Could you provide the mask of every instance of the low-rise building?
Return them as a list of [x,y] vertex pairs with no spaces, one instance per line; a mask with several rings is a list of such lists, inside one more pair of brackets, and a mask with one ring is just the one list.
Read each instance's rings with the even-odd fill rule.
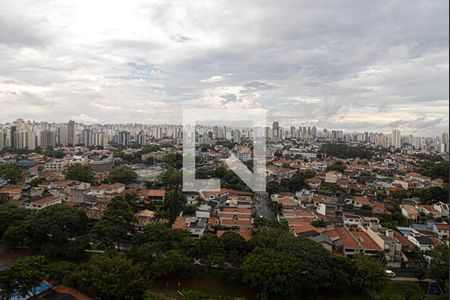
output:
[[47,207],[50,206],[58,204],[62,204],[62,197],[60,196],[50,196],[48,197],[47,197],[30,202],[28,202],[24,203],[24,207],[28,209],[30,209],[39,210]]

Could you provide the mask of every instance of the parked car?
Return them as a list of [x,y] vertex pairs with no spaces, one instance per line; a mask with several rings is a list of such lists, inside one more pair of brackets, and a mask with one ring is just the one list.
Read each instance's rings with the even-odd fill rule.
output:
[[385,272],[387,276],[392,278],[396,276],[396,274],[391,270],[385,270]]

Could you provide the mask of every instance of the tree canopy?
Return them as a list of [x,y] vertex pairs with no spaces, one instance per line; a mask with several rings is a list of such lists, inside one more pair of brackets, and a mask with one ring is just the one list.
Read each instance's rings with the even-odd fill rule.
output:
[[3,164],[5,165],[0,165],[0,178],[2,178],[8,180],[12,183],[14,183],[22,178],[22,174],[21,170],[14,165],[12,164]]
[[340,143],[324,143],[321,148],[321,152],[327,154],[325,155],[341,158],[354,158],[358,157],[364,159],[369,159],[373,156],[373,152],[366,148],[362,146],[351,146],[346,144]]
[[118,256],[111,257],[104,255],[97,255],[92,257],[88,262],[81,265],[73,274],[73,279],[76,284],[76,286],[101,298],[106,300],[137,299],[142,299],[143,293],[145,289],[143,271],[140,265],[133,264],[131,260]]
[[120,183],[127,184],[131,183],[136,180],[138,176],[136,172],[134,170],[127,166],[122,166],[114,168],[113,169],[109,171],[108,180],[112,183]]
[[65,177],[68,180],[76,180],[82,182],[86,182],[90,183],[93,182],[94,178],[94,173],[90,165],[74,164],[70,166],[69,166],[67,171]]

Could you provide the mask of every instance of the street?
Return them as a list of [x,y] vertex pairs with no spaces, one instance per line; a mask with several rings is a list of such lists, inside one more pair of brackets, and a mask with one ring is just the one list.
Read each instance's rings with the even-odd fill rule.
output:
[[254,196],[255,200],[255,206],[257,217],[262,217],[269,220],[275,220],[276,217],[272,209],[271,205],[271,201],[269,196],[267,192],[255,192]]

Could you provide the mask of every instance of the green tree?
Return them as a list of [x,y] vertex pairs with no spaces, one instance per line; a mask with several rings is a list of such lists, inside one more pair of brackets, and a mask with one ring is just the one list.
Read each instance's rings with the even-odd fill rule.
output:
[[432,187],[425,189],[421,190],[420,195],[422,204],[423,203],[436,202],[441,201],[447,203],[449,202],[449,194],[448,187],[440,188],[442,187]]
[[224,246],[225,254],[225,260],[229,263],[236,269],[238,269],[242,263],[245,256],[249,248],[246,240],[240,235],[234,232],[226,232],[222,235],[221,240]]
[[19,208],[12,204],[1,204],[0,207],[0,237],[2,237],[4,233],[8,228],[10,226],[12,226],[21,222],[27,218],[29,213],[29,211],[24,208]]
[[449,274],[449,257],[448,246],[443,244],[435,247],[431,252],[431,262],[429,272],[430,277],[434,279],[443,287],[448,288]]
[[70,207],[62,204],[53,205],[40,210],[31,220],[29,224],[27,241],[28,245],[34,248],[40,248],[44,245],[50,243],[56,246],[57,254],[65,252],[65,246],[69,241],[69,239],[86,233],[88,220],[84,210]]
[[285,296],[291,294],[298,286],[298,279],[300,275],[298,271],[300,265],[298,259],[290,257],[289,256],[270,249],[262,249],[253,252],[246,257],[242,266],[243,276],[244,281],[248,283],[253,287],[260,289],[263,295],[276,294]]
[[165,187],[169,189],[171,188],[175,188],[181,186],[182,182],[182,174],[181,172],[176,170],[175,168],[169,167],[165,172],[160,175],[160,180]]
[[4,233],[2,239],[5,244],[10,248],[15,248],[19,247],[24,246],[27,244],[27,240],[29,236],[30,221],[24,221],[19,223],[12,225],[9,226]]
[[170,223],[173,223],[177,217],[182,212],[183,208],[186,203],[186,199],[185,195],[179,190],[177,189],[173,189],[168,191],[167,192],[165,198],[165,202],[164,206]]
[[320,151],[328,156],[332,156],[340,158],[354,158],[358,157],[364,159],[370,159],[373,155],[372,151],[362,146],[351,146],[346,144],[340,143],[327,143],[323,144]]
[[422,267],[421,267],[414,269],[414,273],[415,277],[419,280],[419,282],[423,281],[426,277],[427,273],[426,269]]
[[313,170],[309,169],[307,170],[302,174],[304,174],[304,178],[306,179],[313,178],[316,174],[317,173]]
[[270,194],[276,194],[280,192],[280,185],[275,181],[269,181],[267,184],[266,191]]
[[76,180],[82,182],[93,182],[94,178],[94,173],[91,168],[90,165],[74,164],[70,166],[69,166],[67,171],[65,177],[68,180]]
[[42,280],[46,279],[47,269],[47,261],[44,256],[25,256],[17,261],[10,271],[15,281],[16,287],[16,291],[23,297],[35,297],[38,292],[34,289]]
[[336,171],[342,173],[343,173],[346,168],[346,166],[342,164],[343,163],[339,161],[331,165],[326,168],[326,171]]
[[221,266],[223,265],[225,258],[225,251],[223,243],[215,234],[209,233],[205,233],[199,241],[199,250],[198,255],[202,262],[211,269],[214,267]]
[[134,264],[131,261],[119,256],[109,257],[105,255],[97,255],[90,258],[88,262],[81,265],[73,274],[73,279],[78,287],[103,299],[110,300],[142,299],[145,288],[144,279],[142,275],[143,271],[140,265]]
[[65,157],[65,153],[61,150],[46,150],[42,151],[42,153],[44,156],[60,159],[61,159]]
[[0,299],[3,300],[7,300],[12,299],[12,298],[16,292],[16,288],[17,288],[15,279],[10,271],[4,271],[0,272]]
[[130,254],[136,262],[150,262],[164,253],[173,249],[179,250],[186,253],[194,248],[191,245],[192,240],[189,232],[185,230],[173,230],[164,224],[156,224],[152,225],[147,225],[142,232],[137,232],[133,237],[133,247]]
[[103,217],[94,227],[92,231],[95,240],[103,247],[111,248],[117,245],[120,247],[120,242],[124,240],[128,240],[135,230],[136,219],[134,215],[134,212],[130,204],[122,197],[118,196],[112,198],[110,203],[108,205]]
[[352,278],[354,286],[362,290],[366,289],[371,290],[380,291],[385,284],[387,279],[384,271],[380,263],[374,259],[370,257],[362,255],[356,255],[353,260],[355,270]]
[[71,239],[66,247],[65,256],[70,259],[80,260],[86,258],[86,252],[84,251],[90,249],[90,239],[88,235],[81,235],[83,236],[78,236]]
[[109,172],[108,179],[111,183],[119,183],[128,184],[136,180],[138,176],[136,172],[129,167],[127,166],[122,166],[114,168]]
[[33,179],[28,183],[32,186],[35,187],[43,183],[44,180],[40,177],[37,177]]
[[191,260],[182,251],[178,250],[170,250],[160,255],[153,263],[151,263],[148,269],[149,273],[152,278],[156,278],[172,274],[184,276],[188,273],[191,267]]
[[77,268],[77,264],[69,261],[59,261],[51,263],[48,266],[48,273],[49,279],[59,284],[71,284],[71,278],[72,274]]
[[449,162],[447,161],[431,162],[433,161],[426,161],[421,167],[418,171],[421,174],[425,176],[431,177],[432,179],[441,177],[442,178],[446,179],[448,182],[449,176]]
[[21,179],[22,178],[22,174],[21,170],[14,165],[10,164],[3,164],[5,165],[0,165],[0,178],[6,179],[10,181],[10,183],[14,183]]
[[397,190],[393,192],[392,191],[392,195],[394,199],[398,200],[402,200],[410,197],[410,193],[406,190]]

